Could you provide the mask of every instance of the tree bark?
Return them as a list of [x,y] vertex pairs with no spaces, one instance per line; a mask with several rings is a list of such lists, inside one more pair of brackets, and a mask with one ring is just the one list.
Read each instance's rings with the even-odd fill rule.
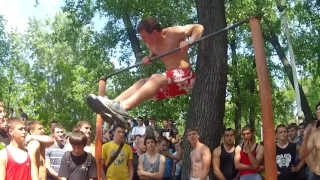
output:
[[122,17],[123,23],[124,21],[125,26],[131,46],[135,56],[137,62],[141,61],[142,55],[142,49],[141,51],[140,43],[136,35],[136,30],[134,29],[129,16],[127,13],[124,13]]
[[[198,128],[200,135],[200,141],[206,145],[212,150],[219,145],[223,127],[223,121],[225,109],[225,101],[227,78],[227,33],[225,33],[210,39],[208,39],[200,43],[198,49],[198,55],[196,65],[196,71],[197,79],[193,90],[189,112],[186,124],[187,128]],[[196,6],[199,23],[205,27],[204,35],[207,35],[223,28],[226,27],[225,9],[223,0],[196,0]],[[190,154],[191,148],[189,143],[185,142],[183,145],[183,156],[182,179],[189,179],[190,169]],[[213,179],[212,166],[211,166],[209,175],[211,180]]]
[[[239,74],[237,69],[238,65],[237,60],[236,46],[236,42],[234,38],[230,40],[230,46],[232,54],[232,66],[234,70],[233,77],[234,83],[233,81],[234,87],[234,94],[233,92],[235,99],[235,112],[234,116],[235,130],[236,134],[235,135],[235,144],[239,144],[239,143],[241,139],[241,101],[239,81],[238,78],[239,78],[238,74]],[[236,32],[234,31],[233,31],[234,33]],[[234,35],[235,37],[235,34]]]
[[[277,53],[283,65],[284,69],[285,72],[288,77],[293,88],[294,86],[294,84],[292,72],[292,68],[280,44],[277,36],[274,32],[270,32],[270,34],[268,35],[264,34],[265,39],[267,39],[269,43],[273,46]],[[301,99],[302,112],[303,111],[305,119],[306,122],[310,122],[313,120],[313,116],[312,111],[309,105],[305,94],[299,82],[300,97]]]

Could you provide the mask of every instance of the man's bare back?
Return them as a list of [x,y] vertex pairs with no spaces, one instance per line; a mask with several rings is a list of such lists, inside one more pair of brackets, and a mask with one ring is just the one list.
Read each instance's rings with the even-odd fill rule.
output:
[[198,147],[194,149],[190,152],[191,161],[191,165],[190,176],[192,178],[198,178],[203,177],[203,170],[205,165],[204,164],[203,158],[207,152],[205,151],[209,151],[210,153],[210,149],[206,146],[204,144],[200,143],[199,147]]

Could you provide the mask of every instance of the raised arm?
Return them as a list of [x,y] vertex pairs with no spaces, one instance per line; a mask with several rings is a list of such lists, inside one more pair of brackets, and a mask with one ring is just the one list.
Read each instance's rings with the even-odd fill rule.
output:
[[240,161],[241,157],[240,155],[241,149],[240,145],[239,147],[238,145],[235,150],[235,159],[234,157],[235,168],[239,170],[248,170],[253,169],[253,166],[249,165],[242,164]]
[[37,152],[39,151],[40,147],[40,143],[38,141],[34,140],[33,140],[29,142],[27,146],[28,154],[30,155],[31,165],[31,174],[32,180],[38,180],[39,178],[39,173],[37,165],[37,159],[36,161]]
[[35,140],[38,141],[46,147],[44,148],[47,148],[54,144],[54,139],[52,137],[44,135],[30,135],[31,139],[31,140]]
[[264,150],[263,146],[259,145],[258,144],[257,150],[257,154],[255,158],[250,150],[248,153],[249,159],[249,160],[252,165],[254,169],[258,169],[260,166],[262,162],[264,154]]
[[213,166],[213,170],[215,175],[218,180],[226,180],[226,179],[220,169],[220,158],[221,152],[221,148],[220,146],[218,147],[215,149],[214,148],[212,162]]

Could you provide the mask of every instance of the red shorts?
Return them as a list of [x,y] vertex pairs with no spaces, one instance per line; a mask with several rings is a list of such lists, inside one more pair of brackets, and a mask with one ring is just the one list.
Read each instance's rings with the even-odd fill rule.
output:
[[193,87],[195,82],[195,75],[192,70],[193,69],[183,69],[179,68],[177,69],[173,69],[162,74],[167,77],[168,81],[168,85],[166,89],[164,89],[160,88],[157,94],[153,99],[156,100],[161,100],[167,98],[173,97],[185,94],[192,90]]

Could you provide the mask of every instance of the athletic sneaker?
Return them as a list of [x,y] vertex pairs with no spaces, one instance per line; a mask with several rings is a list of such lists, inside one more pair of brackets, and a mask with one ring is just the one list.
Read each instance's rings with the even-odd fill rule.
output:
[[129,114],[123,107],[122,103],[120,101],[116,100],[111,100],[107,98],[99,96],[98,95],[96,99],[101,102],[104,106],[112,111],[117,114],[125,118],[129,118]]

